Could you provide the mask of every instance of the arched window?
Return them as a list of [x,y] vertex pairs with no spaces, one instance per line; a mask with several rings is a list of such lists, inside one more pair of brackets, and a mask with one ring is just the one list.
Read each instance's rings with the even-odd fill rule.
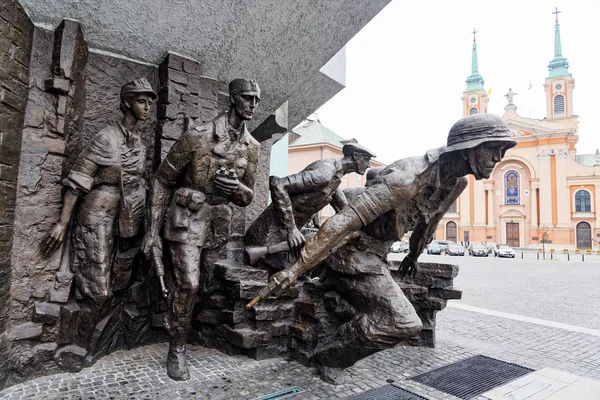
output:
[[520,204],[520,182],[519,175],[516,171],[512,170],[505,173],[505,204],[510,205],[516,205]]
[[478,111],[476,107],[472,107],[471,109],[470,107],[469,114],[469,115],[473,115],[478,113]]
[[575,195],[575,211],[578,212],[591,212],[591,197],[589,192],[585,190],[579,190]]
[[456,242],[457,238],[457,226],[455,222],[451,221],[447,223],[446,228],[446,240]]
[[565,113],[565,100],[563,95],[556,95],[554,98],[554,114],[555,116],[560,115],[564,115]]
[[577,224],[576,228],[577,244],[577,248],[581,249],[585,249],[592,248],[592,233],[590,224],[586,222],[581,222]]

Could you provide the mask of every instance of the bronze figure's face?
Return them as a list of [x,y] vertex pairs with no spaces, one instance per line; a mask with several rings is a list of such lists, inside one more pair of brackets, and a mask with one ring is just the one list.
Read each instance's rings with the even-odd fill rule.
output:
[[145,121],[148,117],[150,109],[153,103],[153,98],[148,94],[144,93],[140,93],[135,95],[129,103],[131,113],[132,113],[136,120]]
[[234,94],[231,99],[234,108],[239,117],[244,120],[250,120],[253,118],[253,114],[260,101],[260,98],[258,92],[250,91],[241,91]]
[[474,148],[467,149],[468,160],[473,174],[477,180],[488,179],[491,175],[496,164],[501,160],[506,148],[506,143],[502,142],[492,142],[485,142]]
[[371,156],[367,154],[360,152],[356,152],[354,155],[354,159],[356,167],[356,173],[363,175],[366,171],[366,170],[370,168],[370,162]]

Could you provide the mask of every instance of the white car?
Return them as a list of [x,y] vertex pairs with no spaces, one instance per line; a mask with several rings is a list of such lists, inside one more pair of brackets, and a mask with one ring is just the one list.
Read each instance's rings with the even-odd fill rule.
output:
[[495,250],[496,256],[500,257],[515,258],[515,252],[513,248],[507,245],[499,245]]

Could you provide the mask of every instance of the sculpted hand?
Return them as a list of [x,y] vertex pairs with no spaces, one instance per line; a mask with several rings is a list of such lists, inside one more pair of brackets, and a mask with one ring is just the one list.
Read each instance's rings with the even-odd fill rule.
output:
[[152,259],[155,252],[158,251],[162,258],[162,241],[160,237],[156,237],[149,233],[144,236],[141,247],[142,254],[144,254],[148,259]]
[[55,252],[59,248],[63,241],[66,233],[66,225],[59,222],[57,222],[52,229],[48,234],[43,240],[40,246],[40,251],[43,257],[47,258]]
[[402,261],[399,270],[401,276],[414,276],[418,273],[419,266],[418,262],[414,259],[412,257],[409,253]]
[[235,192],[238,188],[240,183],[237,177],[231,177],[227,175],[223,175],[217,174],[215,178],[215,185],[217,190],[222,194],[226,196],[229,196]]
[[275,274],[270,278],[268,283],[266,287],[262,288],[252,300],[247,304],[245,306],[246,309],[250,309],[256,305],[261,299],[264,299],[270,296],[274,293],[280,292],[288,287],[295,282],[298,277],[296,273],[291,270],[290,267],[279,272]]
[[269,286],[275,288],[271,291],[284,290],[296,281],[297,277],[295,273],[288,268],[280,271],[277,273],[271,276]]
[[296,226],[292,228],[288,229],[288,234],[287,239],[290,251],[290,253],[293,257],[297,259],[299,257],[301,249],[305,243],[305,238]]

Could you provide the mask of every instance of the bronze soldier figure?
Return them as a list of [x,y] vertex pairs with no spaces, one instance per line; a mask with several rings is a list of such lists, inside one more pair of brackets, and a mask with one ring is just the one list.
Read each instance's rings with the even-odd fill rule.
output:
[[143,174],[145,163],[145,148],[136,129],[136,124],[147,119],[150,108],[156,96],[146,78],[139,78],[122,86],[120,108],[124,115],[122,120],[106,127],[96,134],[79,156],[63,183],[67,188],[64,198],[60,218],[43,242],[41,249],[43,255],[50,256],[63,242],[71,216],[76,206],[78,199],[83,198],[78,208],[72,236],[75,250],[75,259],[72,268],[76,275],[76,282],[79,295],[100,304],[112,296],[110,285],[111,268],[115,259],[118,237],[127,238],[135,236],[138,232],[143,218],[146,196],[146,186]]
[[[146,120],[156,95],[147,79],[141,78],[125,84],[120,91],[120,108],[124,115],[121,121],[110,124],[95,135],[81,153],[63,183],[66,188],[59,220],[41,244],[41,252],[43,256],[49,257],[63,242],[68,228],[70,239],[58,272],[56,285],[62,284],[61,301],[68,301],[73,271],[76,283],[76,297],[83,300],[89,306],[92,325],[78,327],[87,348],[86,363],[90,364],[102,349],[96,348],[98,343],[89,341],[95,327],[105,318],[110,318],[109,313],[114,292],[125,288],[128,282],[139,240],[135,240],[143,221],[147,189],[143,175],[147,153],[136,128],[137,122]],[[71,252],[75,255],[71,266],[66,263]],[[68,274],[68,283],[61,280],[61,274]],[[74,212],[74,221],[69,222]]]
[[[307,166],[303,171],[283,178],[271,177],[270,184],[272,202],[252,224],[248,229],[246,235],[246,246],[270,246],[287,240],[289,250],[293,257],[297,257],[306,239],[299,230],[312,219],[315,213],[330,204],[336,210],[341,210],[347,203],[344,193],[339,187],[344,175],[353,172],[363,175],[370,166],[369,160],[375,155],[359,144],[350,142],[344,145],[342,150],[345,157],[338,159],[334,158],[316,161]],[[283,269],[285,265],[282,257],[272,257],[268,265],[277,269]]]
[[384,168],[370,185],[352,199],[347,206],[325,222],[315,236],[307,240],[298,260],[291,266],[273,275],[268,285],[246,307],[252,307],[256,302],[293,284],[299,276],[314,268],[327,258],[324,283],[333,287],[361,312],[348,322],[339,327],[334,339],[319,344],[313,351],[313,358],[326,380],[336,381],[342,369],[352,365],[356,360],[419,332],[422,324],[415,311],[387,270],[374,273],[361,273],[358,265],[349,265],[345,260],[345,253],[332,258],[328,257],[358,235],[356,231],[362,229],[372,237],[381,240],[399,239],[409,230],[413,231],[410,240],[410,252],[402,261],[400,271],[404,274],[417,272],[417,258],[431,240],[442,217],[467,185],[466,175],[473,174],[477,180],[489,178],[495,166],[502,158],[507,150],[517,144],[510,137],[508,128],[502,118],[487,114],[472,116],[459,120],[450,130],[446,147],[430,151],[423,157],[401,159]]
[[510,137],[508,128],[501,117],[489,113],[464,118],[455,123],[449,132],[447,146],[430,151],[423,157],[401,159],[384,168],[373,183],[349,205],[326,221],[315,237],[307,242],[301,252],[299,260],[295,264],[273,276],[272,280],[280,283],[279,287],[287,287],[305,272],[313,268],[330,254],[331,249],[340,245],[340,241],[347,240],[349,235],[388,211],[395,209],[397,217],[396,223],[397,237],[401,238],[408,228],[414,227],[410,242],[410,251],[401,264],[402,273],[413,273],[418,267],[417,258],[431,240],[440,220],[467,185],[466,175],[471,174],[478,180],[489,178],[495,166],[502,158],[507,150],[517,144]]
[[[225,243],[230,233],[232,212],[229,202],[241,207],[249,205],[253,198],[253,189],[258,158],[259,143],[248,133],[245,121],[251,120],[260,100],[260,89],[255,82],[237,78],[229,84],[229,89],[231,105],[230,109],[213,120],[189,130],[178,139],[158,168],[151,191],[150,204],[149,230],[144,240],[143,249],[145,254],[151,255],[165,295],[168,293],[164,283],[163,244],[160,233],[164,219],[164,238],[173,269],[175,287],[169,291],[169,307],[166,325],[171,335],[167,364],[167,375],[174,380],[189,380],[189,372],[185,362],[186,342],[197,291],[200,284],[200,272],[201,254],[209,235],[216,230]],[[227,216],[227,221],[213,221],[216,214]]]

